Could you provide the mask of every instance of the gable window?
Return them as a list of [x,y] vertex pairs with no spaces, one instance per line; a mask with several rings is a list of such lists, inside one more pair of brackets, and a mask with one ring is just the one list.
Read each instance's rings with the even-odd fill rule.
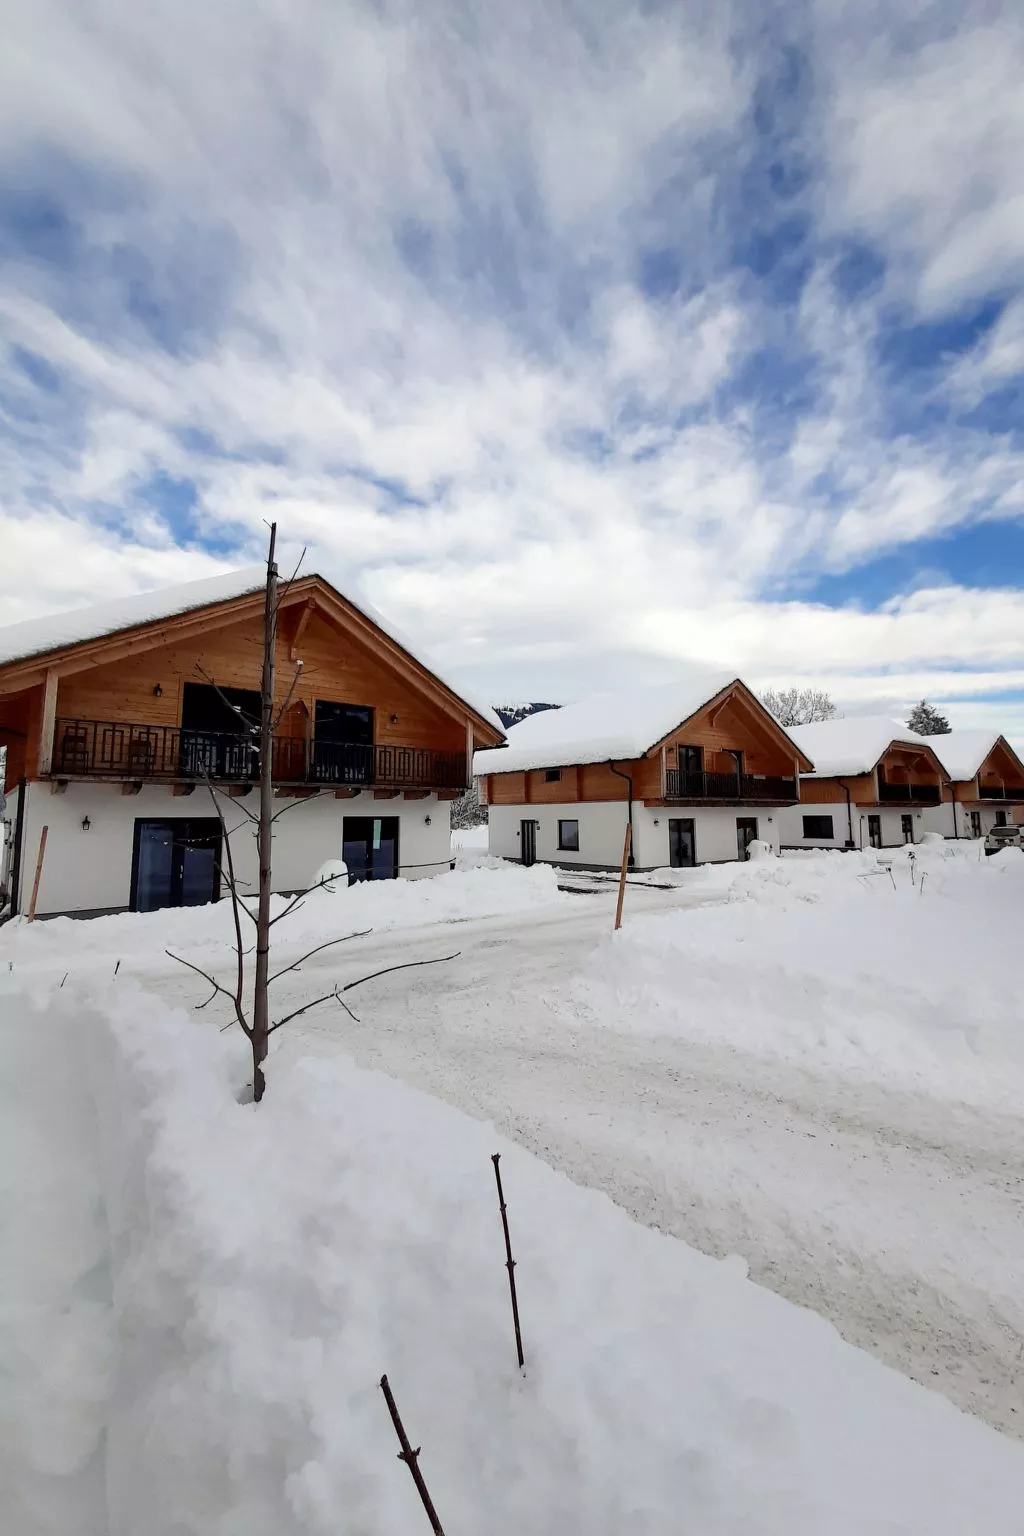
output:
[[545,782],[551,783],[561,781],[561,769],[555,768],[545,770]]
[[579,851],[579,822],[575,819],[559,819],[558,824],[558,849],[562,851]]
[[804,815],[803,820],[803,838],[808,839],[822,839],[833,840],[834,835],[832,815]]

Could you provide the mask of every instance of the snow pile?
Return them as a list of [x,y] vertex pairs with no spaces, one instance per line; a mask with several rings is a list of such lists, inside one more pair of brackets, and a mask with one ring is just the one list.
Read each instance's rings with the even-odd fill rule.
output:
[[990,859],[979,858],[978,844],[945,844],[941,840],[896,850],[884,866],[871,854],[817,854],[731,866],[729,882],[715,869],[726,903],[633,922],[597,953],[585,977],[574,986],[574,1000],[594,1024],[619,1030],[678,1035],[762,1055],[790,1057],[807,1066],[866,1075],[949,1096],[1019,1105],[1024,1094],[1024,1032],[1020,1020],[1019,936],[1024,915],[1024,853],[1010,848]]
[[[0,1050],[28,1070],[17,1085],[25,1105],[2,1167],[19,1239],[5,1267],[4,1357],[19,1364],[0,1384],[6,1429],[5,1522],[19,1536],[264,1536],[418,1536],[425,1526],[376,1381],[386,1370],[445,1528],[454,1532],[668,1536],[863,1536],[866,1531],[918,1536],[1013,1536],[1024,1500],[1024,1449],[841,1342],[831,1326],[748,1282],[741,1260],[718,1262],[631,1221],[602,1195],[580,1189],[453,1110],[339,1060],[306,1060],[278,1071],[261,1108],[238,1103],[240,1047],[128,986],[114,994],[54,992],[36,1009],[12,991],[3,998]],[[501,1147],[527,1353],[525,1377],[516,1367],[490,1153]]]
[[[472,867],[426,879],[363,882],[350,887],[341,879],[310,892],[274,932],[281,943],[311,945],[350,932],[371,928],[378,931],[521,913],[569,899],[558,891],[556,871],[540,864],[529,868],[489,860],[490,867]],[[230,901],[224,900],[213,905],[117,915],[86,920],[60,918],[29,924],[22,918],[0,929],[0,965],[80,974],[83,969],[111,969],[120,959],[122,972],[166,966],[166,948],[201,964],[227,955],[235,940]],[[272,916],[283,912],[290,902],[283,896],[272,898]],[[324,868],[335,875],[339,860]]]

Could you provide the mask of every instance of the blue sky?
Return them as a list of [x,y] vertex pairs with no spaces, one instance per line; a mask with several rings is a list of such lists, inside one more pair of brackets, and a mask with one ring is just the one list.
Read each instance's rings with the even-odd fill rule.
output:
[[9,7],[0,77],[0,621],[185,579],[258,558],[268,516],[313,568],[356,588],[493,698],[571,697],[603,685],[732,665],[755,684],[824,683],[847,710],[897,709],[927,692],[961,725],[992,723],[1024,737],[1024,12],[1003,3],[610,4],[608,0],[338,4],[330,0],[181,0],[174,6],[17,0]]

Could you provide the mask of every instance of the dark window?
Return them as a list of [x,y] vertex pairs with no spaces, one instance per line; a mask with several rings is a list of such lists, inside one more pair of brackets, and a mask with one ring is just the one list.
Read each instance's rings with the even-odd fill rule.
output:
[[[258,773],[257,736],[261,715],[261,694],[256,691],[187,682],[183,685],[181,722],[180,765],[182,772],[191,777],[235,778],[240,779],[255,777]],[[144,755],[146,743],[137,743],[137,755]]]
[[803,820],[803,838],[808,839],[823,839],[832,840],[834,836],[832,816],[818,815],[804,815]]
[[1004,810],[997,810],[995,813],[995,826],[1004,826],[1008,825],[1007,816],[1007,812]]
[[914,840],[913,814],[903,814],[901,817],[901,830],[903,842],[912,844]]
[[868,816],[868,832],[870,845],[875,848],[882,848],[881,818],[878,814]]
[[978,811],[971,811],[970,816],[971,836],[979,839],[982,835],[982,824],[981,813]]
[[678,750],[678,764],[680,772],[684,774],[698,774],[702,772],[703,766],[703,749],[698,746],[679,745]]
[[749,860],[749,851],[750,843],[758,838],[758,824],[756,818],[737,818],[736,824],[737,832],[737,856],[739,860],[744,861]]
[[399,871],[398,851],[399,839],[399,818],[343,817],[342,854],[348,870],[350,882],[396,878]]
[[561,779],[561,769],[547,769],[545,772],[545,782],[559,782]]
[[566,851],[579,851],[579,820],[559,820],[558,824],[558,849]]
[[313,757],[313,776],[319,782],[337,782],[349,784],[372,783],[374,774],[374,712],[372,708],[325,700],[317,700],[315,705]]

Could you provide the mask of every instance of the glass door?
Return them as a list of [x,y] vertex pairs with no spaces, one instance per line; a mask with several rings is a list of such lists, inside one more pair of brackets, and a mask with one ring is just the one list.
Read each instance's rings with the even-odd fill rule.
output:
[[537,823],[533,820],[521,820],[521,860],[524,866],[532,866],[536,861],[536,831]]
[[399,818],[344,817],[342,852],[351,882],[397,878],[399,870]]
[[878,849],[882,848],[881,820],[879,815],[868,815],[868,828],[869,842],[871,847]]
[[133,911],[148,912],[163,908],[206,904],[218,899],[221,828],[216,817],[190,820],[136,820],[130,905]]
[[670,867],[692,867],[696,865],[695,846],[695,818],[670,818],[669,825]]
[[749,847],[751,842],[757,839],[758,833],[758,824],[756,818],[737,818],[737,855],[739,860],[744,861],[749,860]]

